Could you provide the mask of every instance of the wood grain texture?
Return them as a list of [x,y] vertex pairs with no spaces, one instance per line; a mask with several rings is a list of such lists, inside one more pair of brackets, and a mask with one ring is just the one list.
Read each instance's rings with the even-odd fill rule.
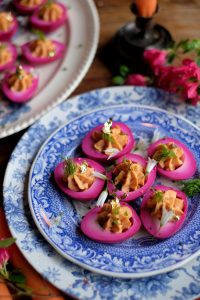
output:
[[[101,26],[99,45],[97,53],[93,63],[87,74],[73,94],[73,96],[90,90],[108,86],[113,84],[111,82],[112,74],[101,61],[99,53],[103,46],[112,38],[116,31],[126,23],[132,20],[133,17],[129,9],[132,0],[95,0],[96,6],[97,6],[100,18]],[[159,11],[155,18],[156,22],[164,26],[169,30],[176,41],[187,38],[200,38],[200,0],[159,0]],[[22,137],[22,132],[0,140],[0,167],[1,203],[2,205],[2,187],[4,172],[6,168],[6,165],[13,150],[18,141]]]

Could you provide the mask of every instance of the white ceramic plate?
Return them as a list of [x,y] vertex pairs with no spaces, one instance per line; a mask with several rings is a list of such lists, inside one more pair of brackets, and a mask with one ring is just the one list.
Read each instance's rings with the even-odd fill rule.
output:
[[[94,4],[92,0],[60,0],[68,9],[68,22],[58,30],[51,34],[49,36],[56,40],[63,42],[66,46],[66,50],[64,58],[58,61],[36,69],[40,77],[40,82],[38,92],[34,98],[25,104],[16,104],[4,99],[1,95],[0,106],[0,138],[5,137],[21,130],[30,125],[38,119],[45,113],[68,97],[78,85],[88,70],[91,64],[95,54],[98,42],[99,32],[99,21],[97,12]],[[34,37],[25,28],[28,20],[27,17],[18,17],[18,21],[22,24],[19,31],[14,38],[14,44],[21,45]]]
[[[17,239],[17,244],[23,254],[33,267],[48,280],[63,291],[82,300],[96,299],[95,300],[105,299],[126,300],[132,299],[139,300],[159,300],[163,299],[180,300],[191,300],[197,298],[200,294],[200,257],[197,257],[183,267],[174,271],[150,277],[137,279],[121,279],[104,276],[85,270],[79,267],[60,256],[44,239],[38,231],[32,219],[28,208],[27,189],[28,177],[31,165],[40,147],[52,132],[64,123],[73,119],[94,109],[119,104],[126,106],[126,104],[143,105],[152,105],[169,111],[185,117],[194,122],[200,127],[200,106],[197,107],[187,106],[178,102],[174,96],[156,89],[146,88],[118,87],[120,88],[108,88],[87,93],[65,102],[55,108],[27,131],[22,138],[13,153],[7,168],[4,183],[4,204],[6,215],[11,232]],[[199,240],[198,233],[196,237],[197,243]]]

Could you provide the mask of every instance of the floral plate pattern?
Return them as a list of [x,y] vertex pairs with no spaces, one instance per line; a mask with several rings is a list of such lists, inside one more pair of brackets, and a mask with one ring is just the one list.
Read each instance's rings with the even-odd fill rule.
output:
[[27,198],[27,177],[29,173],[31,165],[40,147],[49,135],[62,124],[73,119],[98,107],[100,109],[110,105],[123,104],[125,108],[127,104],[144,105],[151,105],[162,108],[182,116],[186,117],[200,126],[200,107],[193,107],[180,103],[174,96],[152,88],[142,88],[122,87],[118,88],[110,88],[99,90],[84,94],[61,104],[35,124],[26,132],[12,154],[6,173],[4,183],[4,203],[6,215],[11,232],[17,239],[17,244],[24,255],[34,268],[48,280],[63,291],[73,296],[83,299],[134,299],[138,300],[149,299],[155,299],[190,300],[200,296],[200,261],[199,256],[183,267],[171,272],[146,278],[136,279],[121,279],[104,276],[90,272],[79,267],[60,256],[44,239],[38,231],[34,223],[31,218]]
[[[200,155],[198,143],[200,139],[200,131],[192,125],[181,119],[175,116],[154,108],[142,107],[126,105],[126,107],[122,106],[112,106],[105,109],[100,109],[80,117],[68,123],[58,130],[47,140],[37,156],[31,169],[29,183],[29,203],[34,220],[40,231],[55,249],[66,258],[75,263],[83,267],[101,274],[126,278],[142,277],[162,273],[176,268],[199,251],[199,244],[198,240],[200,236],[200,213],[199,196],[194,197],[190,203],[190,207],[186,221],[181,231],[169,239],[163,240],[158,240],[153,238],[144,231],[140,231],[137,235],[125,242],[113,245],[95,242],[87,238],[78,230],[81,220],[81,216],[77,211],[74,206],[75,201],[71,202],[69,198],[61,192],[52,179],[53,172],[57,165],[66,157],[76,156],[81,141],[90,130],[102,123],[104,123],[110,118],[118,122],[125,122],[137,138],[140,137],[152,139],[155,128],[157,128],[163,136],[167,135],[178,139],[184,142],[192,151],[195,155],[197,163],[200,161]],[[43,217],[44,213],[51,221],[60,216],[59,219],[53,226],[48,226]],[[159,183],[163,183],[162,178],[159,178]]]
[[[68,21],[61,28],[50,34],[50,38],[54,39],[66,45],[66,50],[63,58],[58,61],[52,63],[45,66],[38,66],[35,70],[39,76],[39,87],[36,96],[25,104],[20,104],[12,103],[6,99],[1,94],[0,99],[0,139],[26,128],[59,103],[63,101],[73,92],[87,72],[93,60],[97,47],[99,35],[99,23],[98,14],[95,6],[92,0],[59,0],[68,8]],[[26,42],[35,38],[35,35],[25,29],[29,25],[27,16],[17,16],[20,27],[13,40],[14,44],[20,46]],[[13,10],[11,0],[3,0],[0,5],[0,9]]]

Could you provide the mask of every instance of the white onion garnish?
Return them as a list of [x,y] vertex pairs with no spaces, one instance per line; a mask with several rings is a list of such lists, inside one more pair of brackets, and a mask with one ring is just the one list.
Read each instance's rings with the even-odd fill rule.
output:
[[103,174],[99,172],[95,171],[94,170],[93,175],[97,178],[101,178],[99,179],[107,180],[107,177]]
[[108,194],[107,190],[103,190],[101,194],[99,196],[97,201],[96,206],[101,207],[103,206],[107,198]]
[[148,158],[148,162],[146,168],[146,174],[149,174],[157,164],[158,162],[156,160],[152,159],[149,157]]

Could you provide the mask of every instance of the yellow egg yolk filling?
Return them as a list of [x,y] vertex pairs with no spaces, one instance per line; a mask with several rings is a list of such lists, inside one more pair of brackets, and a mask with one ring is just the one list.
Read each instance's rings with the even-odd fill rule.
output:
[[167,210],[165,211],[170,211],[170,210],[174,212],[175,220],[179,219],[180,217],[183,213],[184,204],[183,200],[177,197],[177,193],[175,191],[171,190],[163,191],[157,190],[150,199],[147,204],[147,207],[150,211],[152,216],[154,216],[160,220],[162,216],[163,207]]
[[157,146],[155,153],[154,153],[152,158],[158,161],[158,165],[163,169],[172,171],[177,169],[178,168],[183,164],[184,160],[183,158],[184,154],[183,149],[177,146],[173,143],[167,143],[165,144],[161,144]]
[[41,4],[42,0],[20,0],[19,3],[20,4],[24,6],[31,7],[33,7],[37,5]]
[[31,86],[33,82],[33,76],[32,74],[27,72],[20,66],[19,66],[16,71],[16,73],[11,75],[8,80],[8,83],[11,90],[17,92],[22,92],[26,90],[31,87]]
[[30,50],[33,56],[43,58],[49,57],[53,57],[55,54],[55,47],[54,43],[50,40],[46,39],[39,39],[30,43]]
[[[86,162],[85,166],[87,166],[83,169],[82,167],[84,163],[82,165],[74,163],[73,162],[74,167],[74,171],[69,174],[69,172],[65,171],[64,174],[63,179],[65,183],[66,181],[67,186],[70,190],[78,192],[79,191],[84,191],[89,189],[93,183],[95,179],[95,176],[93,175],[94,169],[88,166]],[[66,163],[65,170],[67,170],[67,165]]]
[[57,4],[55,3],[51,3],[43,6],[40,10],[39,15],[40,19],[41,19],[48,22],[54,22],[60,19],[62,15],[63,12],[61,7]]
[[98,214],[97,221],[103,229],[104,229],[113,233],[121,233],[129,229],[132,225],[131,219],[132,215],[131,209],[127,207],[123,206],[122,206],[114,201],[111,201],[111,203],[107,203],[103,205],[103,206]]
[[8,31],[12,25],[13,23],[13,18],[11,14],[12,13],[6,12],[0,12],[0,31]]
[[141,187],[145,184],[145,173],[144,169],[139,163],[135,163],[130,160],[124,160],[116,166],[114,168],[112,172],[114,176],[114,182],[115,186],[119,186],[119,189],[123,191],[125,193],[129,192],[134,191]]
[[124,146],[127,144],[128,140],[128,136],[122,132],[120,127],[119,126],[115,126],[117,127],[112,128],[110,134],[105,134],[104,132],[100,131],[96,131],[92,134],[92,138],[94,141],[94,148],[98,151],[107,155],[110,155],[109,149],[113,149],[114,148],[120,151],[123,150]]
[[0,65],[3,65],[7,63],[11,60],[12,56],[12,55],[9,49],[6,45],[0,43]]

